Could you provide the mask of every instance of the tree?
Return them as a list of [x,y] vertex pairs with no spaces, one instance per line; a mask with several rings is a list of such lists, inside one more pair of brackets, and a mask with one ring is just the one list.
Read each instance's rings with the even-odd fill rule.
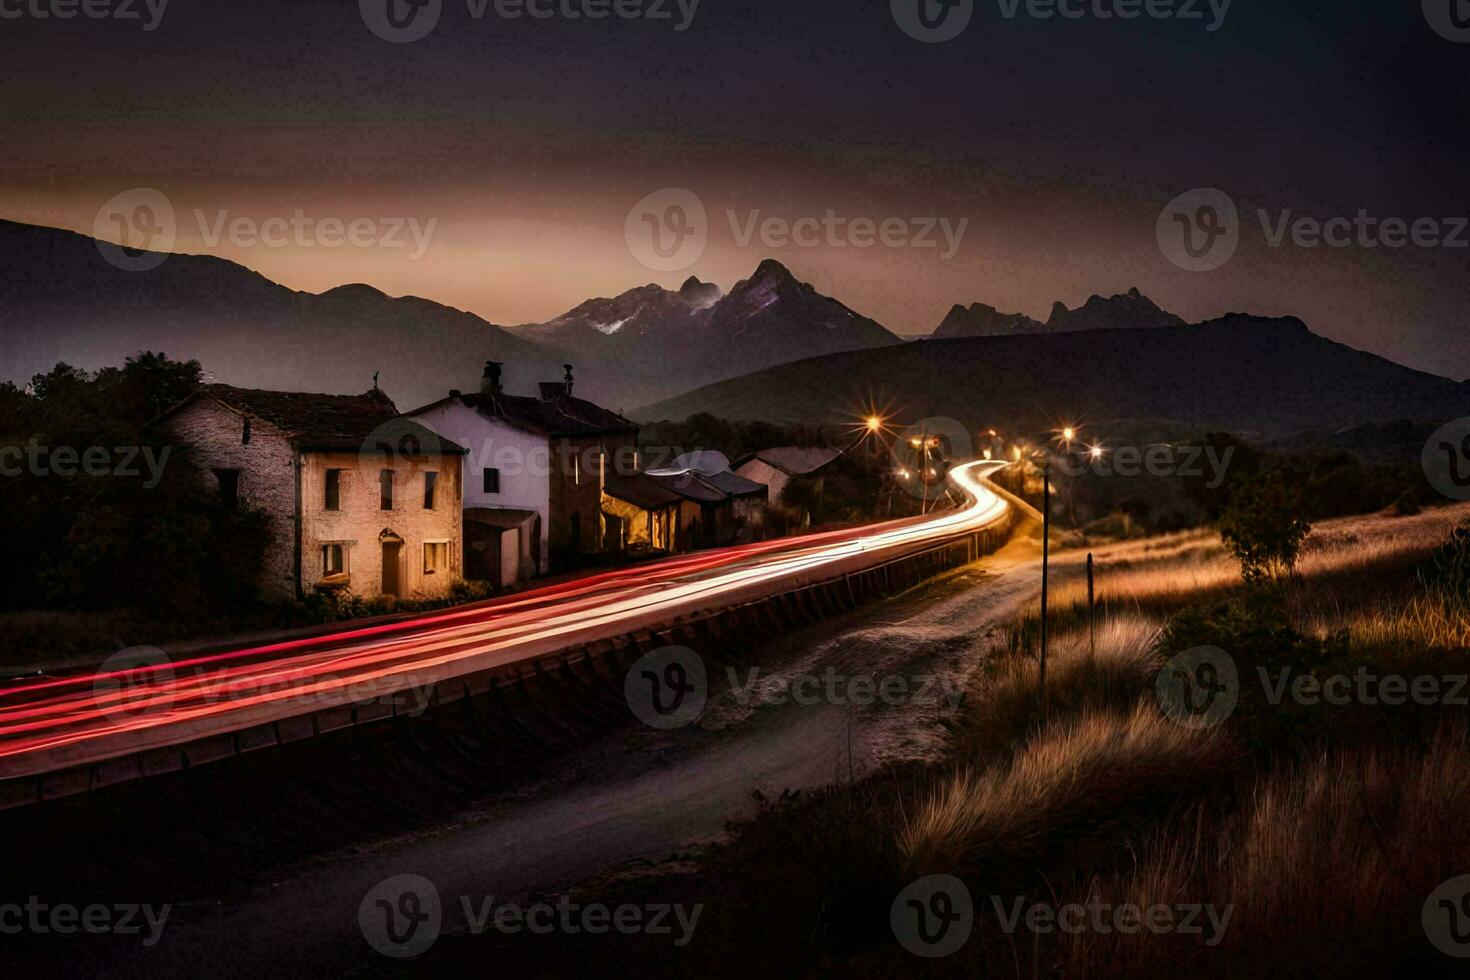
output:
[[1260,474],[1237,485],[1221,514],[1219,525],[1222,541],[1241,564],[1243,578],[1248,583],[1281,582],[1292,574],[1303,543],[1312,527],[1305,518],[1303,497],[1295,481],[1284,471],[1279,469]]

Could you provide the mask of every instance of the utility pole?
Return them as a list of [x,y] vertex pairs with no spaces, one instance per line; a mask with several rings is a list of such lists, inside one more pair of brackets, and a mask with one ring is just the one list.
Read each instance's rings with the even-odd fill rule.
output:
[[1043,724],[1047,720],[1046,672],[1048,648],[1048,588],[1050,501],[1050,477],[1051,455],[1048,450],[1044,455],[1043,478],[1043,555],[1041,597],[1040,655],[1039,670],[1041,709]]
[[1095,659],[1096,648],[1095,643],[1095,591],[1094,558],[1093,553],[1089,552],[1087,556],[1087,579],[1088,613],[1090,644],[1090,659]]

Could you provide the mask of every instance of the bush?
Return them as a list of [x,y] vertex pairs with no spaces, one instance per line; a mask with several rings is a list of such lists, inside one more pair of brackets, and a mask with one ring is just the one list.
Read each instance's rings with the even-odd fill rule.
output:
[[1449,538],[1419,569],[1420,580],[1427,592],[1444,603],[1448,610],[1470,615],[1470,525],[1463,525],[1453,530]]
[[1247,583],[1280,582],[1292,574],[1303,543],[1312,528],[1305,518],[1301,491],[1290,476],[1279,470],[1244,483],[1233,493],[1220,518],[1220,535],[1226,547],[1241,563],[1242,575]]
[[[1346,630],[1320,640],[1297,633],[1291,626],[1281,595],[1257,592],[1238,600],[1205,607],[1192,607],[1176,615],[1166,627],[1161,640],[1161,655],[1167,659],[1192,648],[1207,646],[1221,648],[1233,658],[1238,672],[1239,701],[1230,721],[1252,749],[1265,755],[1279,749],[1295,749],[1324,740],[1346,708],[1329,705],[1323,698],[1311,705],[1298,703],[1290,694],[1290,686],[1300,676],[1313,676],[1320,681],[1333,674],[1351,674],[1358,663],[1352,660]],[[1278,703],[1271,702],[1284,677],[1288,685]]]

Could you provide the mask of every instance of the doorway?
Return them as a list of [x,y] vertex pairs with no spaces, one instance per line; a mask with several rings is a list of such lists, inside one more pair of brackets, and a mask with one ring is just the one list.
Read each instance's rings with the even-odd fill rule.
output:
[[382,582],[381,591],[383,595],[401,596],[400,571],[401,541],[383,541],[381,545],[382,551]]

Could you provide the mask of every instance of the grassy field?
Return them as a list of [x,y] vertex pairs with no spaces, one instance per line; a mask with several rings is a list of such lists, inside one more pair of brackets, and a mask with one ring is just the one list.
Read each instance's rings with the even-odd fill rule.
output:
[[[1470,665],[1464,553],[1447,589],[1442,554],[1457,526],[1470,521],[1470,505],[1402,517],[1378,515],[1324,523],[1309,538],[1294,579],[1281,590],[1253,595],[1214,535],[1198,531],[1098,549],[1099,615],[1094,646],[1089,633],[1081,553],[1058,555],[1043,717],[1037,654],[1039,607],[1033,607],[983,653],[950,725],[949,754],[942,763],[891,768],[854,784],[770,802],[694,866],[661,877],[659,889],[704,900],[711,908],[690,950],[714,974],[895,976],[919,971],[953,976],[1355,976],[1411,969],[1425,975],[1462,975],[1464,966],[1431,944],[1421,915],[1432,892],[1449,879],[1469,874],[1470,711],[1446,700]],[[1185,725],[1165,710],[1156,685],[1177,653],[1207,645],[1226,650],[1238,668],[1238,704],[1219,725]],[[974,916],[967,942],[943,958],[921,959],[895,939],[902,891],[937,874],[963,881]],[[1270,682],[1283,673],[1319,683],[1336,676],[1438,678],[1438,697],[1393,705],[1353,694],[1340,704],[1270,697]],[[1032,905],[1051,910],[1031,924]]]

